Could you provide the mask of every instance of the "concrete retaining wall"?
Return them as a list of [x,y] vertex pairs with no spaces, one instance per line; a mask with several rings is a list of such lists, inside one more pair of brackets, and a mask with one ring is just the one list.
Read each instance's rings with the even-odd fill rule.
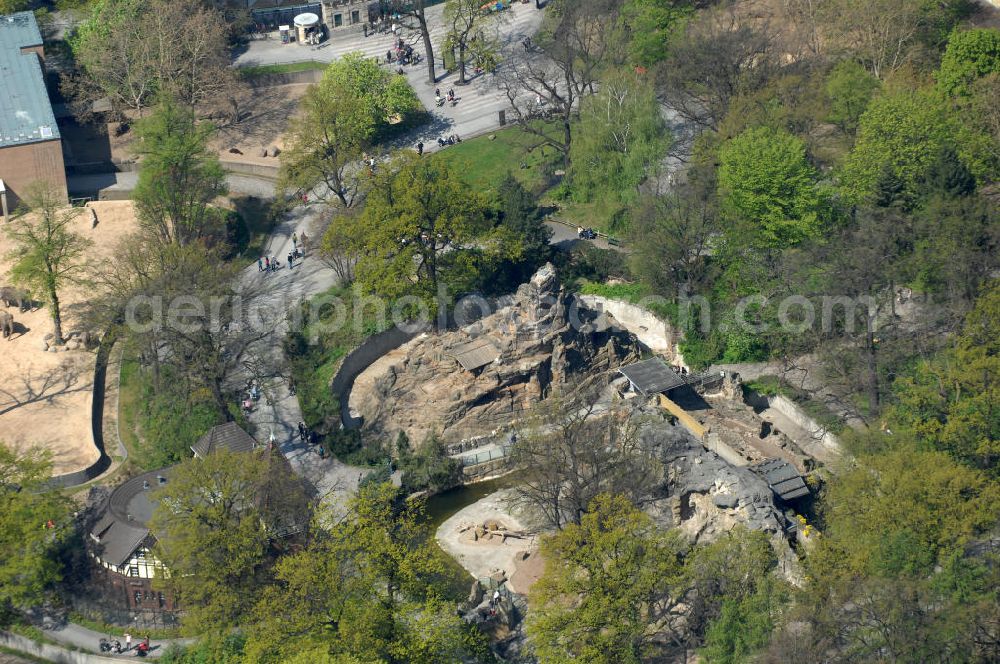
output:
[[220,160],[220,164],[224,171],[228,173],[248,175],[255,177],[276,180],[278,176],[279,167],[276,160],[275,165],[264,165],[226,160]]
[[89,467],[66,474],[54,476],[48,482],[49,486],[62,488],[80,485],[97,477],[107,470],[111,463],[111,459],[105,451],[103,432],[103,424],[107,366],[109,357],[116,340],[116,333],[109,331],[103,337],[96,356],[92,392],[91,427],[92,442],[99,452],[99,458]]
[[8,648],[40,658],[58,664],[110,664],[133,658],[121,656],[115,658],[74,651],[55,645],[44,643],[37,643],[26,637],[0,630],[0,644]]
[[330,384],[330,388],[340,404],[341,422],[345,429],[355,429],[360,427],[362,423],[361,419],[352,417],[349,407],[350,392],[356,377],[378,359],[390,351],[412,339],[423,330],[420,329],[408,332],[394,326],[384,331],[371,336],[346,355]]
[[579,295],[579,300],[588,308],[609,313],[629,331],[636,335],[638,339],[652,351],[667,354],[672,356],[674,352],[674,347],[678,340],[678,335],[667,322],[661,319],[651,312],[636,305],[626,302],[595,295]]
[[809,433],[811,437],[831,452],[838,454],[842,453],[842,447],[838,437],[813,419],[798,405],[783,395],[776,395],[768,398],[770,407],[779,412]]

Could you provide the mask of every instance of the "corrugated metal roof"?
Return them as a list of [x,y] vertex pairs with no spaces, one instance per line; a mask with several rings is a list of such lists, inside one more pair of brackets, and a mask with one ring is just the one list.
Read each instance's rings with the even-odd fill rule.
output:
[[619,372],[628,378],[637,391],[646,396],[658,393],[663,393],[685,384],[686,380],[660,358],[655,357],[619,368]]
[[767,459],[754,465],[752,469],[764,478],[774,493],[784,500],[791,500],[811,493],[804,481],[795,468],[784,459]]
[[492,342],[487,339],[479,339],[455,347],[451,349],[450,353],[459,364],[467,371],[471,371],[487,365],[496,360],[499,356],[499,352],[496,346]]
[[43,43],[34,15],[30,12],[21,12],[0,17],[0,147],[50,140],[59,138],[59,133],[46,88],[42,65],[36,54],[31,52],[21,52],[23,48],[38,46]]

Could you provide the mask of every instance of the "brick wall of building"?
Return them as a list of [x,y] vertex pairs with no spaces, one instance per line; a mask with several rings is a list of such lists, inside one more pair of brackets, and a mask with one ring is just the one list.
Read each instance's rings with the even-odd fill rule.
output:
[[7,191],[7,202],[10,213],[14,212],[29,185],[38,180],[48,181],[63,198],[67,197],[67,187],[61,141],[56,139],[47,141],[0,147],[0,178],[4,181]]

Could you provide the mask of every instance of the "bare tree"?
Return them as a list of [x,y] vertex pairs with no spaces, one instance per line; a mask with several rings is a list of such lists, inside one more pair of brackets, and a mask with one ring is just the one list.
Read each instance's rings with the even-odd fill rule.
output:
[[238,76],[230,67],[226,25],[219,13],[206,7],[198,0],[154,0],[144,3],[110,0],[96,6],[92,17],[80,27],[74,45],[74,56],[81,70],[67,81],[80,116],[90,114],[96,101],[105,100],[115,112],[139,116],[161,94],[169,94],[186,107],[199,108],[216,103],[220,96],[234,97],[233,90],[241,85]]
[[7,226],[6,231],[15,244],[15,249],[6,256],[13,262],[10,272],[14,281],[26,285],[45,300],[49,307],[53,324],[54,344],[63,344],[61,296],[65,286],[85,284],[86,280],[86,253],[92,244],[91,240],[73,231],[72,224],[78,216],[78,211],[66,206],[64,197],[47,182],[38,181],[28,187],[23,216]]
[[481,0],[448,0],[445,9],[445,20],[448,30],[445,46],[453,51],[457,49],[456,60],[459,70],[458,84],[465,84],[467,64],[470,54],[476,58],[482,58],[498,49],[497,40],[489,33],[494,32],[506,14],[494,11],[483,12]]
[[536,510],[549,526],[560,528],[571,523],[578,524],[591,501],[599,494],[605,492],[623,494],[639,506],[650,498],[661,475],[658,461],[640,448],[636,434],[636,422],[616,407],[605,413],[598,413],[595,403],[599,391],[592,386],[579,386],[565,392],[568,396],[556,395],[541,403],[534,414],[520,430],[512,452],[512,460],[521,470],[515,491],[518,501]]
[[739,94],[757,89],[767,80],[775,65],[774,41],[767,21],[753,15],[746,0],[727,0],[718,6],[701,12],[689,26],[685,34],[671,49],[671,55],[661,68],[661,93],[667,103],[683,118],[704,128],[716,129],[728,111],[731,100]]
[[511,110],[522,129],[539,138],[539,145],[551,146],[563,155],[564,166],[568,168],[573,134],[573,120],[578,116],[580,98],[595,92],[597,81],[604,68],[616,64],[622,54],[614,38],[618,12],[615,3],[593,0],[568,6],[562,5],[558,20],[551,30],[538,36],[534,46],[527,43],[506,45],[502,53],[502,63],[497,72],[497,84],[507,97]]
[[856,55],[876,78],[883,78],[903,64],[908,50],[918,36],[924,17],[920,3],[909,0],[835,0],[827,5],[825,15],[826,36],[836,44]]

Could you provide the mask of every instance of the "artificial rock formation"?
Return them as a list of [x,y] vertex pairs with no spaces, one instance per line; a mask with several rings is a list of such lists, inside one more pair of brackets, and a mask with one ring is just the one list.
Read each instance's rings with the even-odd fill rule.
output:
[[452,331],[423,335],[405,345],[399,361],[362,388],[357,382],[350,401],[363,419],[363,432],[391,438],[402,431],[417,445],[433,433],[449,443],[487,435],[513,423],[531,407],[560,387],[609,376],[609,370],[639,358],[640,346],[635,337],[616,324],[609,316],[586,309],[563,290],[552,264],[546,264],[494,313]]

